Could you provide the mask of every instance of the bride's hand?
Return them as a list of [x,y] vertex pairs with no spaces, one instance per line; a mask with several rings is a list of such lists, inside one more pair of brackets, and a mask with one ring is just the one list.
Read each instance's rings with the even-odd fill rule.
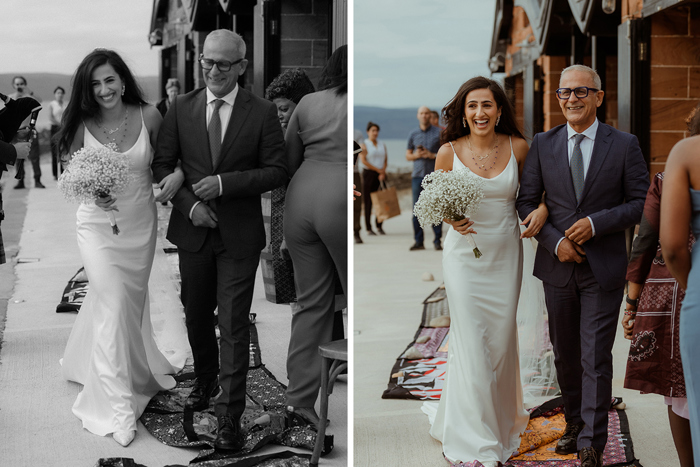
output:
[[95,205],[105,211],[119,211],[117,207],[113,205],[117,199],[110,196],[105,197],[99,197],[95,199]]
[[449,219],[444,219],[444,222],[450,224],[454,230],[462,235],[466,235],[470,233],[474,234],[478,233],[470,227],[475,223],[468,218],[466,218],[458,221],[454,221]]
[[182,185],[185,179],[184,174],[180,167],[176,167],[174,172],[163,178],[157,186],[162,189],[155,197],[156,202],[163,202],[170,201],[174,196]]
[[527,225],[527,227],[521,234],[520,239],[529,238],[539,234],[548,217],[548,209],[544,203],[540,203],[537,209],[531,212],[521,223],[521,225]]

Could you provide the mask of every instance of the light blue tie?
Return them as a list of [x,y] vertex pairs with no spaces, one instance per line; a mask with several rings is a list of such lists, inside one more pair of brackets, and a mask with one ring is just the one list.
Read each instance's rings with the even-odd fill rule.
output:
[[582,134],[577,134],[574,136],[575,142],[570,162],[570,168],[572,179],[574,185],[577,202],[580,202],[581,197],[584,185],[584,170],[582,152],[580,146],[581,141],[586,137]]

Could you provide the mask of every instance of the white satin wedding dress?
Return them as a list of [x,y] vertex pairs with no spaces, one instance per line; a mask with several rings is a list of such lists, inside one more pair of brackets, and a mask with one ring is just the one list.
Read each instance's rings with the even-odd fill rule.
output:
[[[465,237],[450,228],[444,241],[443,260],[443,275],[451,319],[446,380],[430,434],[443,443],[443,453],[452,463],[479,461],[486,465],[505,462],[519,446],[521,434],[527,426],[528,415],[524,408],[519,365],[516,314],[522,279],[523,250],[515,202],[518,185],[518,165],[511,146],[510,160],[502,173],[491,179],[485,179],[484,198],[477,214],[472,216],[477,234],[475,239],[483,256],[477,259]],[[454,154],[453,170],[468,170]]]
[[[136,430],[138,420],[152,397],[158,392],[176,386],[172,375],[181,369],[190,352],[180,306],[172,288],[168,291],[167,280],[159,280],[156,292],[161,295],[157,308],[159,318],[153,322],[162,334],[159,341],[168,347],[166,355],[156,345],[151,317],[148,285],[154,258],[157,222],[150,167],[153,151],[144,121],[137,142],[125,154],[129,155],[132,179],[125,192],[117,197],[116,205],[120,211],[114,213],[121,233],[114,236],[106,213],[95,205],[80,205],[77,214],[77,234],[81,257],[89,282],[89,289],[71,332],[62,361],[62,374],[65,379],[84,385],[71,409],[89,432],[99,435]],[[102,144],[85,128],[84,147],[98,147]],[[163,277],[163,260],[156,271]]]

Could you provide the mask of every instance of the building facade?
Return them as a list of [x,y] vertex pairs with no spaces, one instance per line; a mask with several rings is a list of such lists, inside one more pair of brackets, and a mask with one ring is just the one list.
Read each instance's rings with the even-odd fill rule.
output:
[[223,28],[233,30],[243,37],[247,45],[246,58],[249,62],[245,75],[241,76],[239,84],[262,97],[267,86],[284,69],[300,67],[305,71],[315,85],[326,60],[337,47],[347,43],[347,0],[154,0],[149,38],[151,45],[161,48],[159,74],[162,97],[167,79],[178,78],[182,86],[181,92],[188,92],[204,85],[198,61],[207,34],[213,30]]
[[531,138],[536,132],[548,130],[564,122],[555,92],[557,88],[561,70],[569,65],[583,63],[596,69],[601,77],[605,94],[604,104],[598,109],[598,119],[638,137],[652,176],[663,169],[669,152],[675,143],[688,135],[685,118],[700,100],[700,0],[497,0],[495,20],[489,63],[491,71],[505,73],[506,86],[526,135]]

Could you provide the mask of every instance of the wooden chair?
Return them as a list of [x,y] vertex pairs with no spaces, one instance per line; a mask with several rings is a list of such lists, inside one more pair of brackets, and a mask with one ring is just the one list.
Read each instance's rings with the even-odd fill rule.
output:
[[317,428],[317,436],[312,456],[310,462],[310,467],[317,467],[318,463],[324,444],[328,411],[328,399],[333,390],[334,383],[338,376],[342,371],[347,369],[348,364],[347,339],[343,339],[330,342],[319,346],[319,353],[322,358],[321,383],[320,394],[320,407],[319,422]]

